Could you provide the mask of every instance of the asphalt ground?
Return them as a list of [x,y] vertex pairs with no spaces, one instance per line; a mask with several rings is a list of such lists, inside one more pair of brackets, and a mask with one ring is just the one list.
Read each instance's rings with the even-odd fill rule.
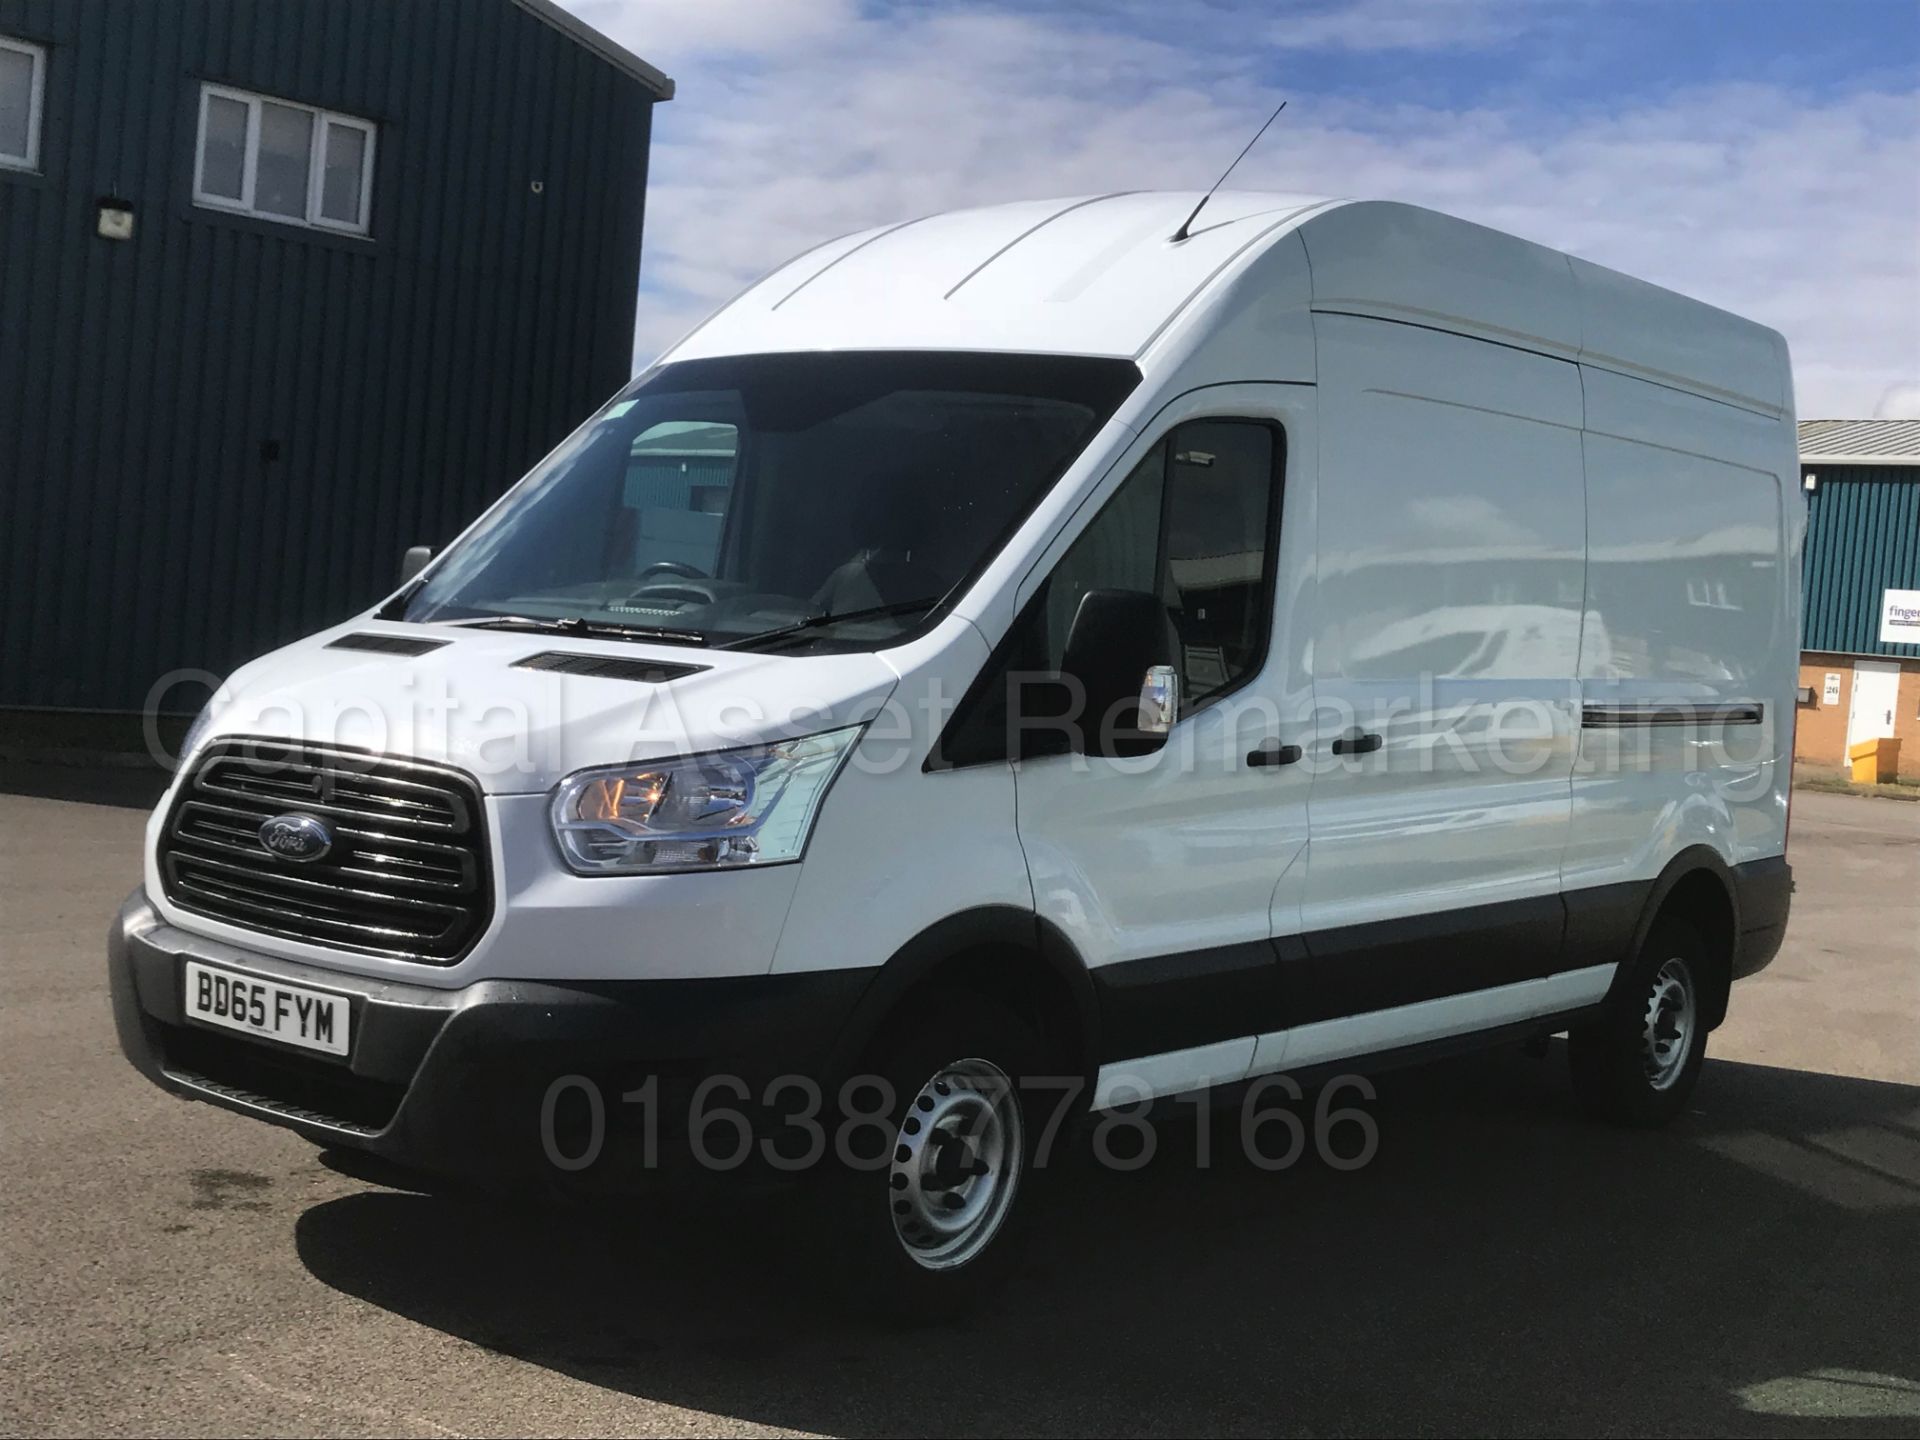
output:
[[1379,1077],[1376,1158],[1351,1173],[1313,1156],[1273,1174],[1240,1157],[1235,1114],[1164,1125],[1153,1163],[1116,1175],[1080,1155],[1053,1177],[1024,1270],[991,1310],[957,1327],[910,1330],[863,1320],[823,1301],[785,1260],[808,1239],[780,1207],[632,1208],[566,1216],[388,1190],[336,1173],[296,1136],[154,1090],[117,1054],[104,991],[103,932],[138,873],[140,810],[36,796],[0,795],[0,1424],[5,1433],[370,1434],[1580,1433],[1911,1434],[1920,1429],[1920,805],[1801,792],[1796,796],[1792,851],[1799,887],[1786,948],[1770,970],[1739,986],[1688,1115],[1657,1135],[1598,1128],[1574,1113],[1560,1054],[1494,1053]]

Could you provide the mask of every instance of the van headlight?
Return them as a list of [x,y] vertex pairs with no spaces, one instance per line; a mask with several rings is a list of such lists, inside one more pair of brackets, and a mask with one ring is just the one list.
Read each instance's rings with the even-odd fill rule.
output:
[[581,771],[561,782],[552,801],[551,820],[565,863],[579,874],[623,874],[722,869],[791,862],[800,859],[822,800],[858,736],[859,726],[798,739],[736,750]]

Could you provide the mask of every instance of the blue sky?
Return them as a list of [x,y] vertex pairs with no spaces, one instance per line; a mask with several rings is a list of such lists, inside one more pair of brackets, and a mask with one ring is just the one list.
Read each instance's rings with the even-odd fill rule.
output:
[[845,0],[563,0],[569,7],[676,78],[679,97],[658,110],[635,360],[643,364],[704,314],[789,254],[837,233],[950,206],[1123,188],[1205,186],[1281,97],[1290,109],[1235,176],[1235,186],[1407,199],[1510,230],[1751,315],[1783,330],[1793,347],[1802,415],[1920,414],[1920,0],[1061,0],[1052,4],[884,4]]

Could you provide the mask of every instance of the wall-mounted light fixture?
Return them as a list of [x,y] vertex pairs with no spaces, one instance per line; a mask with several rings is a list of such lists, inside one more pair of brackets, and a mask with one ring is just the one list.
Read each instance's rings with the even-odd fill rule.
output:
[[116,241],[129,241],[133,238],[135,229],[135,210],[132,202],[112,197],[101,197],[98,203],[97,234],[103,238]]

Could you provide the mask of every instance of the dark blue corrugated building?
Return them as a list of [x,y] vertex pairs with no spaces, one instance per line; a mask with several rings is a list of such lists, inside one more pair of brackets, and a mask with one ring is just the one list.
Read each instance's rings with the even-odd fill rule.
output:
[[370,603],[391,587],[405,547],[444,540],[630,376],[652,107],[673,93],[666,76],[543,0],[0,0],[0,709],[194,709],[193,686],[155,696],[162,677],[195,670],[215,673]]
[[1920,782],[1920,420],[1802,421],[1799,438],[1809,520],[1803,562],[1802,702],[1796,735],[1796,757],[1816,765],[1840,766],[1849,747],[1870,740],[1899,740],[1898,776]]

